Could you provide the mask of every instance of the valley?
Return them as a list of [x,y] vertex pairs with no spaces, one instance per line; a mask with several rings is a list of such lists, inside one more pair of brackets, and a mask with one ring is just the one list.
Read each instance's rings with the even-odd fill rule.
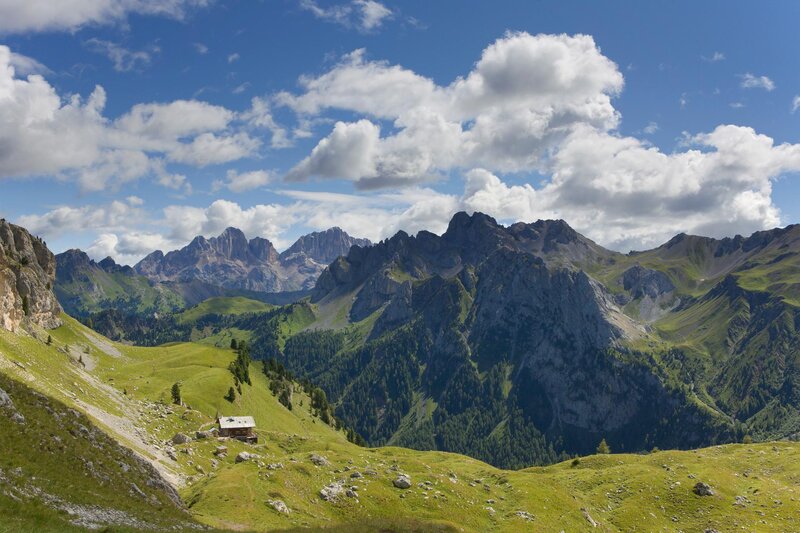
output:
[[[0,370],[10,406],[1,407],[15,431],[6,432],[0,512],[15,517],[10,527],[57,531],[100,523],[121,531],[168,527],[258,531],[310,528],[437,531],[602,530],[792,531],[800,511],[795,374],[797,309],[792,297],[797,228],[723,242],[680,237],[653,251],[625,255],[605,250],[555,220],[505,228],[484,215],[456,215],[445,235],[402,235],[368,247],[355,246],[323,271],[312,293],[284,306],[242,296],[219,296],[154,314],[108,309],[83,316],[83,323],[53,307],[48,291],[55,276],[49,256],[19,227],[4,246],[7,276],[36,281],[26,308],[15,288],[8,291],[15,330],[0,330]],[[80,492],[43,492],[40,484],[67,474],[37,468],[25,452],[35,441],[48,461],[79,458],[83,465],[69,474]],[[127,453],[141,461],[145,497],[132,488],[86,508],[87,494],[129,482],[119,463],[107,454]],[[218,438],[212,431],[219,416],[253,416],[258,444]],[[51,429],[72,409],[86,430]],[[37,510],[26,518],[17,511],[22,504]]]
[[[47,346],[44,331],[22,336],[0,331],[3,386],[26,417],[26,429],[33,423],[23,400],[36,392],[23,392],[25,386],[88,415],[92,423],[148,460],[177,487],[189,514],[160,505],[159,511],[128,510],[132,517],[195,521],[220,529],[263,531],[296,527],[327,527],[369,531],[385,528],[425,531],[516,531],[522,528],[589,530],[594,522],[601,531],[702,529],[763,531],[794,530],[800,511],[800,495],[795,483],[800,477],[800,445],[792,443],[736,444],[691,451],[668,451],[639,454],[594,455],[549,466],[515,471],[502,470],[464,456],[439,452],[420,452],[396,447],[362,448],[348,442],[344,435],[322,422],[309,411],[310,398],[295,390],[291,412],[271,396],[266,378],[254,362],[251,371],[253,385],[243,385],[243,394],[232,403],[222,398],[233,380],[226,366],[234,359],[234,351],[193,344],[179,344],[156,348],[135,348],[106,341],[66,316],[62,326],[49,332],[53,343]],[[195,432],[211,428],[216,413],[253,415],[258,423],[259,444],[252,446],[230,440],[196,439]],[[9,473],[8,461],[22,470],[15,475],[49,480],[58,470],[37,470],[33,463],[22,462],[31,435],[14,433],[5,435],[4,449],[20,450],[4,457],[3,472]],[[80,517],[56,512],[34,495],[23,502],[48,518],[31,517],[21,526],[61,532]],[[179,380],[185,407],[169,404],[170,386]],[[17,516],[18,501],[0,496],[2,513]],[[714,496],[698,496],[692,488],[701,481],[712,487]],[[411,488],[401,490],[392,484],[402,473],[410,476]],[[133,504],[112,500],[94,502],[117,509]],[[187,444],[172,444],[172,439],[178,432],[191,437]],[[280,500],[289,508],[288,515],[276,510],[271,503]],[[86,486],[94,481],[91,475],[79,478],[73,486]],[[235,458],[241,451],[257,456],[237,464]],[[332,485],[334,497],[326,501],[319,492]],[[37,464],[54,452],[37,450]],[[228,448],[225,457],[213,455],[219,445]],[[116,531],[127,526],[110,521]],[[357,496],[344,494],[355,485]]]

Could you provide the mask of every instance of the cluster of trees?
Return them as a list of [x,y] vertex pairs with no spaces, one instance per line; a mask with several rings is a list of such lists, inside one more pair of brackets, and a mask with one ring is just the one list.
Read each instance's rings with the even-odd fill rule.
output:
[[234,378],[235,392],[232,386],[225,397],[229,401],[234,401],[236,397],[236,391],[241,395],[242,393],[242,384],[252,385],[249,370],[251,359],[249,346],[247,342],[242,340],[237,343],[235,339],[232,339],[230,347],[236,350],[236,359],[229,364],[229,369]]
[[288,409],[293,410],[292,398],[297,386],[310,396],[310,406],[312,415],[317,417],[323,422],[344,432],[348,440],[360,446],[366,445],[365,440],[354,428],[342,425],[341,420],[333,416],[333,408],[328,401],[327,396],[323,389],[315,386],[306,377],[297,382],[292,374],[282,363],[272,357],[263,362],[263,370],[269,381],[269,387],[273,395],[277,397],[278,401]]
[[280,403],[290,410],[293,410],[292,397],[294,388],[292,375],[287,371],[285,367],[274,358],[270,358],[269,360],[265,361],[263,369],[265,374],[269,380],[269,387],[273,395],[277,397]]
[[139,346],[157,346],[169,342],[185,342],[190,341],[193,325],[181,323],[171,314],[156,316],[152,314],[146,314],[135,312],[125,312],[115,309],[109,309],[81,318],[82,322],[90,328],[115,341],[127,341]]

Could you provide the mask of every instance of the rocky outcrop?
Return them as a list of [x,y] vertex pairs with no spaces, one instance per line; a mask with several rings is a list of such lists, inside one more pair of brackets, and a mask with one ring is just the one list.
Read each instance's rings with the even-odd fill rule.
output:
[[22,227],[0,220],[0,327],[14,332],[26,321],[48,329],[52,329],[61,325],[61,308],[52,290],[56,269],[56,259],[42,240],[32,235]]
[[636,299],[647,297],[654,299],[662,295],[673,291],[675,287],[667,275],[662,272],[645,268],[639,265],[634,265],[624,272],[621,280],[624,289],[630,292],[631,298]]

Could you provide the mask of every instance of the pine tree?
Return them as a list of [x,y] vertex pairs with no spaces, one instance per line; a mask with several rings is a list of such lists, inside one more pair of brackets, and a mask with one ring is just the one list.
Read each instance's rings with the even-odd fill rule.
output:
[[231,340],[230,347],[231,349],[236,350],[237,348],[237,343],[235,338],[232,338]]
[[181,397],[181,391],[180,384],[181,383],[177,382],[172,385],[171,392],[173,403],[174,403],[180,406],[182,402]]
[[228,392],[225,397],[225,399],[232,403],[236,398],[236,392],[234,388],[235,387],[230,387]]
[[596,453],[599,454],[610,454],[611,450],[605,439],[603,438],[600,442],[597,447]]

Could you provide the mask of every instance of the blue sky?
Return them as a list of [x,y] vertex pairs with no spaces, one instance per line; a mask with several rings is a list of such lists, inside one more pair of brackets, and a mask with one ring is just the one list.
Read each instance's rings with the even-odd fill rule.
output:
[[0,173],[0,214],[44,236],[55,252],[79,246],[98,259],[108,255],[131,263],[154,249],[180,247],[197,234],[215,235],[230,224],[270,239],[281,249],[303,233],[337,224],[352,234],[379,240],[401,229],[442,231],[453,211],[482,210],[504,222],[559,217],[604,245],[623,250],[655,246],[679,231],[722,236],[800,222],[800,129],[800,74],[796,61],[800,7],[796,2],[669,2],[405,2],[349,1],[75,0],[85,8],[62,13],[44,0],[0,0],[0,50]]

